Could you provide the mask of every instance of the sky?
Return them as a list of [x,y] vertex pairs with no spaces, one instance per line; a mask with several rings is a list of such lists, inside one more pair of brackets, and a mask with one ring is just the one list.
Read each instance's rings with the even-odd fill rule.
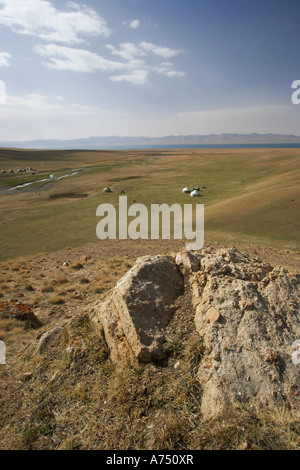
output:
[[88,0],[82,1],[46,0],[0,0],[0,141],[44,139],[71,139],[95,136],[138,136],[157,137],[171,135],[238,133],[275,133],[300,135],[300,105],[292,103],[292,83],[300,79],[300,0]]

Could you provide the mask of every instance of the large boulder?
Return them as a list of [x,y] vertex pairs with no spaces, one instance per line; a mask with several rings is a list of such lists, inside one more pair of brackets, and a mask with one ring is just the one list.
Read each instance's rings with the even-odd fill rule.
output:
[[163,359],[165,354],[162,346],[165,340],[164,332],[175,309],[174,302],[182,290],[183,286],[183,280],[176,266],[174,258],[170,256],[139,257],[133,268],[121,278],[105,302],[100,302],[93,307],[90,318],[104,336],[111,353],[111,358],[114,362],[125,359],[130,361],[134,359],[144,362]]
[[178,296],[184,293],[191,301],[191,309],[185,312],[193,321],[202,346],[203,354],[197,367],[196,377],[200,383],[202,392],[199,397],[204,421],[228,415],[232,406],[240,402],[267,405],[277,404],[288,408],[293,414],[299,412],[299,384],[300,372],[297,348],[300,342],[300,314],[299,309],[300,287],[300,275],[279,267],[272,266],[235,249],[209,249],[191,253],[184,251],[173,256],[142,257],[120,281],[104,300],[95,304],[90,313],[91,319],[105,339],[110,351],[112,361],[148,362],[163,359],[165,355],[163,345],[170,320],[176,309],[174,303],[180,305]]
[[239,401],[254,402],[264,404],[277,403],[299,412],[299,366],[292,360],[293,344],[300,336],[299,320],[300,276],[281,268],[276,269],[234,249],[209,253],[201,259],[201,269],[191,278],[195,315],[195,327],[204,342],[205,351],[198,372],[198,378],[203,389],[202,408],[204,419],[212,419],[224,414],[230,409],[230,405]]

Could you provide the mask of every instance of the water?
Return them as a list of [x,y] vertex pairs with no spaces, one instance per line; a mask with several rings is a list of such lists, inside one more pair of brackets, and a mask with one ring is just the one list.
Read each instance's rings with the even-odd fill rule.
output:
[[16,191],[33,189],[35,185],[42,183],[44,183],[45,184],[37,189],[41,190],[44,189],[47,184],[48,183],[53,184],[61,179],[77,175],[77,174],[86,172],[89,169],[73,169],[75,170],[70,170],[68,173],[64,172],[58,172],[50,174],[48,178],[43,178],[45,179],[38,180],[31,182],[26,183],[9,188],[5,190],[1,191],[1,194],[7,194],[16,192]]
[[[300,143],[256,143],[254,144],[176,144],[143,145],[124,145],[113,144],[91,145],[87,144],[67,145],[50,145],[46,146],[40,145],[34,146],[34,150],[107,150],[153,150],[160,149],[158,150],[167,149],[232,149],[248,149],[263,148],[268,149],[292,148],[300,148]],[[21,147],[15,146],[13,147],[15,148],[25,149],[33,147],[23,144]]]

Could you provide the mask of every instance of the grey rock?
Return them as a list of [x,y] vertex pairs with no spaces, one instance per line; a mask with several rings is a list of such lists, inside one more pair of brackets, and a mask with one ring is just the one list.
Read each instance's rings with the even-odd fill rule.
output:
[[111,358],[115,361],[125,357],[130,361],[133,357],[140,361],[145,362],[162,359],[166,356],[162,347],[165,340],[164,331],[175,309],[174,302],[183,287],[183,282],[173,258],[169,256],[140,257],[133,268],[119,280],[107,301],[96,306],[92,309],[91,316],[93,322],[104,335],[111,352]]
[[[197,375],[203,389],[202,408],[204,419],[213,419],[227,412],[230,405],[236,401],[254,401],[262,403],[283,403],[291,409],[297,410],[299,403],[299,391],[294,389],[292,394],[290,388],[291,384],[298,387],[300,370],[291,360],[292,344],[300,335],[299,322],[300,318],[299,305],[295,306],[295,302],[300,298],[300,277],[280,268],[275,269],[236,250],[221,250],[203,257],[200,265],[207,275],[205,286],[202,281],[197,290],[197,279],[201,279],[201,274],[194,279],[194,301],[196,305],[195,323],[197,331],[204,341],[205,353]],[[220,314],[218,320],[213,322],[209,321],[212,308]]]

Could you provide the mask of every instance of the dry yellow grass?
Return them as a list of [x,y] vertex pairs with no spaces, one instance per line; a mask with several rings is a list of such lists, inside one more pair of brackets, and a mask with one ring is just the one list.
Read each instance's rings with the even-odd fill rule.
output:
[[57,283],[60,284],[65,284],[69,283],[69,278],[65,275],[59,275],[57,279]]
[[[198,449],[296,449],[299,441],[299,426],[286,409],[243,407],[236,405],[230,412],[228,419],[209,423],[202,423],[200,406],[201,390],[196,379],[196,371],[203,352],[203,345],[193,329],[193,313],[188,295],[179,299],[177,313],[168,326],[166,345],[167,361],[163,364],[151,364],[134,367],[125,364],[113,365],[109,360],[107,347],[91,327],[86,312],[92,302],[103,297],[105,289],[113,287],[118,277],[122,276],[135,261],[122,252],[113,258],[100,253],[92,244],[81,252],[91,258],[83,262],[80,271],[72,269],[72,264],[82,258],[76,249],[58,253],[45,259],[41,256],[33,260],[31,273],[36,291],[32,293],[24,289],[24,284],[17,281],[23,276],[19,271],[5,270],[5,277],[16,276],[13,294],[16,298],[23,292],[23,302],[28,304],[36,300],[34,311],[42,325],[37,329],[26,328],[25,324],[9,319],[0,319],[0,329],[8,348],[7,366],[0,366],[0,379],[5,388],[5,393],[0,396],[0,448],[5,449],[79,449],[121,449],[189,450]],[[45,353],[35,354],[30,350],[30,345],[36,344],[42,333],[58,325],[65,325],[65,320],[72,321],[64,333]],[[41,288],[47,280],[39,275],[48,272],[48,282],[55,281],[55,292],[41,294]],[[293,253],[285,253],[285,266],[295,262]],[[263,249],[263,253],[277,260],[277,251]],[[95,279],[95,283],[85,284],[80,282],[81,276]],[[65,303],[49,303],[53,295],[63,299]],[[145,246],[139,246],[140,255],[145,254]],[[12,297],[10,292],[4,294],[4,299],[8,300]],[[61,283],[57,282],[62,275],[67,282]],[[64,265],[66,258],[70,263]]]
[[[99,203],[109,201],[115,204],[122,189],[127,193],[129,205],[135,200],[147,204],[161,201],[161,195],[166,187],[172,187],[166,203],[186,203],[187,199],[181,194],[181,187],[204,182],[208,189],[201,201],[206,205],[207,232],[206,245],[215,238],[215,246],[222,247],[224,239],[234,240],[236,246],[269,262],[299,271],[300,261],[296,248],[298,197],[298,150],[273,151],[257,149],[246,151],[198,151],[188,156],[179,151],[165,152],[163,158],[153,160],[153,152],[103,152],[63,153],[64,160],[55,160],[56,168],[102,164],[119,166],[66,181],[52,189],[51,193],[79,192],[88,194],[87,199],[49,198],[48,192],[16,194],[12,199],[0,195],[4,230],[1,234],[2,259],[7,258],[0,265],[0,285],[1,301],[21,300],[31,307],[41,324],[36,330],[14,320],[0,318],[0,336],[7,346],[7,364],[0,367],[0,380],[6,393],[0,393],[0,449],[67,449],[156,449],[299,449],[299,426],[287,409],[233,405],[226,420],[203,424],[200,407],[201,390],[195,374],[204,348],[198,335],[194,334],[192,309],[188,297],[180,299],[178,313],[169,324],[165,349],[168,357],[164,364],[151,364],[132,367],[125,364],[113,365],[109,360],[107,345],[91,328],[86,313],[92,303],[104,298],[105,294],[134,263],[138,256],[179,251],[185,244],[181,241],[108,241],[101,243],[93,239],[96,224],[95,209]],[[43,333],[59,325],[65,331],[46,353],[34,353],[32,349]],[[37,153],[41,171],[53,171],[53,153]],[[111,184],[115,192],[107,197],[101,189]],[[143,161],[145,165],[131,164],[132,160]]]
[[53,305],[59,305],[64,303],[65,301],[62,296],[61,293],[54,293],[49,299],[49,303]]
[[45,281],[42,285],[40,290],[41,290],[42,293],[47,293],[52,292],[54,291],[54,287],[53,287],[52,283],[48,282],[50,281]]

